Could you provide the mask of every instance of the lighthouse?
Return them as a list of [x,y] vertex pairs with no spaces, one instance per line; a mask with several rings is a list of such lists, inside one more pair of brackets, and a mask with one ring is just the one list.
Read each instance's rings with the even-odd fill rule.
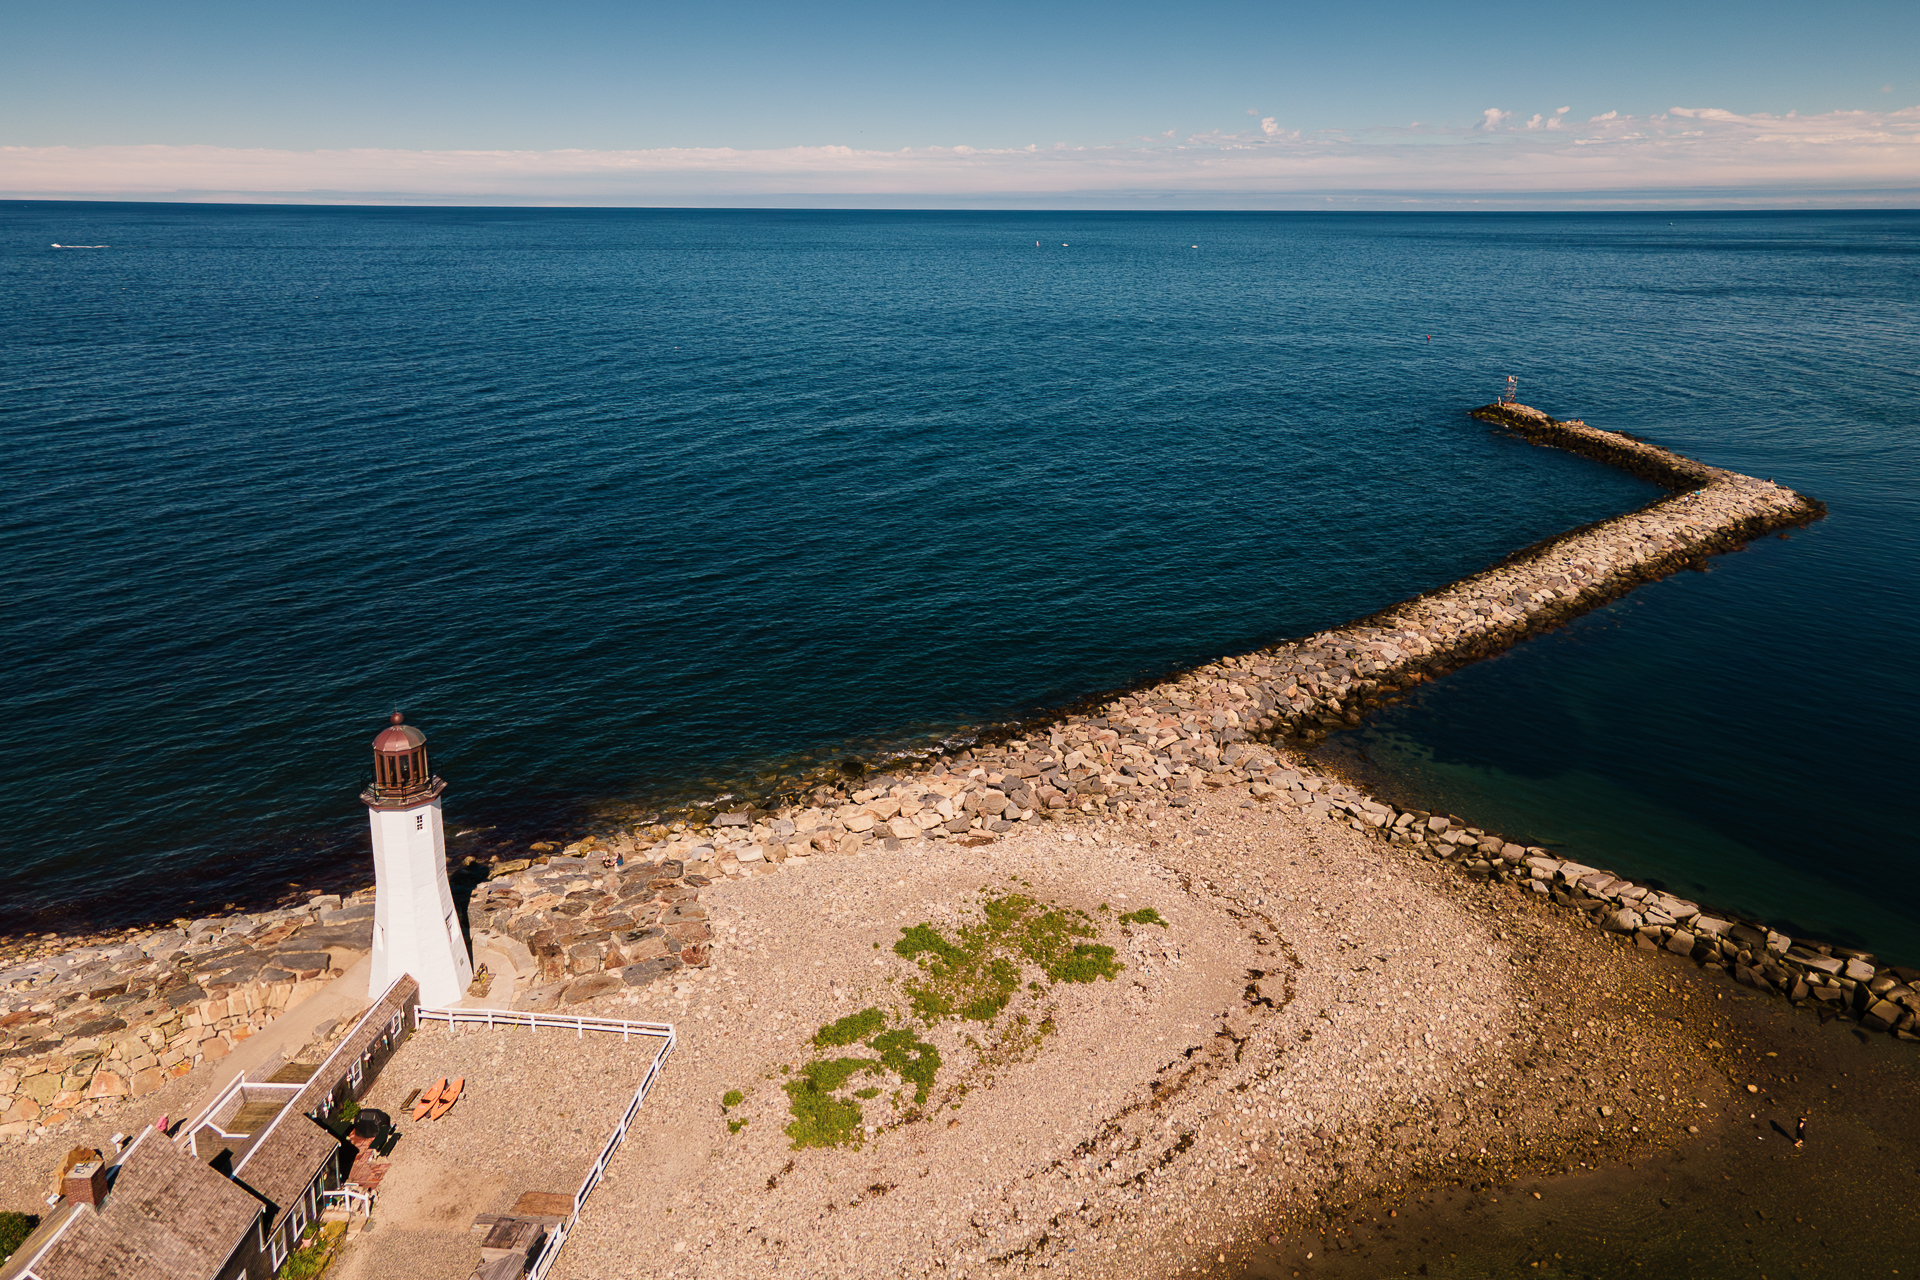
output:
[[448,880],[441,799],[445,783],[430,771],[424,734],[395,711],[389,726],[373,739],[374,779],[361,798],[369,810],[376,880],[376,898],[369,995],[377,998],[401,975],[410,975],[417,981],[422,1005],[449,1006],[463,997],[473,977],[471,960],[461,931]]

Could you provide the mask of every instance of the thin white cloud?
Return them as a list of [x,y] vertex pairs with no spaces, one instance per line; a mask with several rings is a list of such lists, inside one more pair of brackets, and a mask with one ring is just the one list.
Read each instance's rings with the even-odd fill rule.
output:
[[980,148],[965,145],[877,151],[835,145],[773,149],[682,148],[624,151],[413,151],[366,149],[303,151],[186,146],[0,147],[0,195],[12,198],[214,199],[328,202],[686,205],[738,202],[961,203],[1181,202],[1254,208],[1332,194],[1396,201],[1654,203],[1820,199],[1832,202],[1912,202],[1920,187],[1920,108],[1780,116],[1679,106],[1641,121],[1611,113],[1562,129],[1384,130],[1365,135],[1299,134],[1264,118],[1258,133],[1194,135],[1171,147],[1159,138],[1147,145]]
[[1501,129],[1506,121],[1511,117],[1512,112],[1494,108],[1487,108],[1483,113],[1483,119],[1477,127],[1483,131],[1492,132]]

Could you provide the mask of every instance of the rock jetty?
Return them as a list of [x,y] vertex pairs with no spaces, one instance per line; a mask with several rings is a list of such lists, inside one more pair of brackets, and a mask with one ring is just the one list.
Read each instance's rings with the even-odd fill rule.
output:
[[711,824],[656,825],[568,846],[568,854],[616,853],[636,860],[636,869],[598,873],[582,856],[503,866],[473,898],[472,926],[521,944],[534,985],[521,999],[531,1009],[573,1003],[707,960],[709,937],[697,891],[707,883],[805,866],[813,857],[849,855],[876,841],[893,850],[914,839],[988,844],[1020,822],[1137,816],[1188,803],[1201,789],[1243,791],[1247,804],[1276,804],[1358,828],[1481,877],[1514,881],[1638,942],[1728,970],[1744,983],[1855,1015],[1869,1027],[1917,1039],[1920,971],[1875,966],[1870,955],[1775,932],[1437,814],[1394,808],[1303,766],[1292,753],[1403,691],[1753,538],[1821,518],[1824,506],[1781,485],[1702,464],[1644,441],[1513,404],[1495,404],[1472,414],[1536,441],[1606,461],[1677,492],[1635,511],[1545,540],[1480,573],[1333,630],[1220,660],[1147,688],[1125,692],[1028,735],[980,744],[907,771],[814,790],[805,803],[719,814]]

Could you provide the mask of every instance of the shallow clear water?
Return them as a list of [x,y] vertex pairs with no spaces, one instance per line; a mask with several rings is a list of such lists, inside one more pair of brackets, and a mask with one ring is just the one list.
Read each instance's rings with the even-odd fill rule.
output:
[[[1900,215],[1171,215],[327,209],[0,203],[0,410],[4,688],[5,922],[174,913],[366,862],[360,788],[367,740],[396,705],[429,731],[453,829],[475,842],[579,829],[597,816],[745,791],[812,762],[904,750],[1223,653],[1327,626],[1460,576],[1536,539],[1657,496],[1623,474],[1504,438],[1462,415],[1517,372],[1526,401],[1792,484],[1834,505],[1822,526],[1633,598],[1578,634],[1600,663],[1547,676],[1607,707],[1544,764],[1525,727],[1558,714],[1504,676],[1579,645],[1552,639],[1443,683],[1389,722],[1407,784],[1494,804],[1509,773],[1546,779],[1530,835],[1572,840],[1589,774],[1686,825],[1688,858],[1755,888],[1753,910],[1782,914],[1767,885],[1816,880],[1836,895],[1832,915],[1891,947],[1915,934],[1911,837],[1891,803],[1837,804],[1896,784],[1897,726],[1916,699],[1896,642],[1912,619],[1916,216]],[[1625,869],[1632,835],[1603,820],[1576,828],[1586,857]],[[1473,742],[1477,793],[1426,768]],[[1469,679],[1481,693],[1443,714],[1431,710]]]

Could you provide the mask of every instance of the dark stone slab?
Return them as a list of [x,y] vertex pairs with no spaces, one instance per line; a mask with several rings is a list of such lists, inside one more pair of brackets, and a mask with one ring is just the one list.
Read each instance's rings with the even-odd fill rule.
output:
[[75,1028],[71,1034],[75,1038],[87,1038],[125,1029],[128,1024],[122,1019],[115,1017],[99,1018],[86,1022]]
[[364,920],[336,925],[324,925],[305,929],[294,939],[289,940],[287,950],[307,952],[330,947],[364,950],[371,946],[373,921],[370,913]]
[[266,966],[266,961],[256,958],[246,963],[216,971],[205,972],[200,975],[201,985],[210,988],[214,985],[230,986],[243,985],[254,980],[261,969]]
[[567,985],[560,998],[562,1004],[576,1004],[620,989],[624,982],[616,973],[603,971],[582,977]]
[[631,987],[642,986],[685,967],[680,958],[671,954],[626,966],[616,971],[624,985]]

